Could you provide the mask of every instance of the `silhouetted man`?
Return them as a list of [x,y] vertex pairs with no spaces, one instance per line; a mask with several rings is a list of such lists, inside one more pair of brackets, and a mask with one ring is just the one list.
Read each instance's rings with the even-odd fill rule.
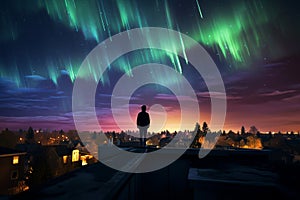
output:
[[149,115],[146,111],[146,105],[142,105],[141,108],[141,112],[138,113],[137,120],[137,126],[140,132],[140,142],[141,146],[146,146],[146,142],[147,130],[149,127],[150,123],[150,119]]

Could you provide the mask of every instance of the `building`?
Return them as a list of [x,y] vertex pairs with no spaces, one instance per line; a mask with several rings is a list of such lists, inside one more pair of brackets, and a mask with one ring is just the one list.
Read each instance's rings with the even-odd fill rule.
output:
[[[204,159],[198,159],[198,149],[188,149],[180,158],[168,166],[156,171],[147,173],[127,173],[115,170],[106,166],[100,162],[66,174],[58,178],[46,186],[34,191],[27,191],[19,195],[14,199],[30,199],[34,198],[45,199],[53,198],[58,199],[81,199],[130,200],[147,199],[151,200],[156,199],[186,199],[190,200],[199,199],[228,199],[232,200],[245,199],[249,200],[256,199],[271,199],[275,198],[284,199],[296,199],[300,195],[298,187],[298,181],[300,177],[299,166],[290,166],[283,162],[279,163],[275,162],[271,159],[273,152],[269,150],[234,149],[222,150],[213,150]],[[143,149],[139,148],[125,149],[140,154]],[[118,159],[118,154],[109,156],[107,159]],[[174,148],[165,153],[167,157],[174,152]],[[152,151],[148,147],[147,151]]]
[[60,176],[73,170],[78,168],[82,166],[80,158],[79,150],[75,149],[69,148],[65,145],[47,145],[42,147],[45,149],[45,150],[48,174],[50,175],[49,179]]
[[0,170],[0,195],[11,195],[19,193],[28,189],[30,189],[26,185],[24,179],[24,168],[26,152],[24,152],[16,150],[3,147],[0,147],[0,161],[1,165]]
[[82,166],[82,163],[79,150],[68,146],[69,145],[44,145],[44,146],[37,144],[18,144],[16,147],[17,149],[27,153],[25,157],[27,164],[28,162],[28,167],[23,169],[25,170],[26,181],[30,188],[40,187],[39,185],[43,184],[52,179],[79,168]]

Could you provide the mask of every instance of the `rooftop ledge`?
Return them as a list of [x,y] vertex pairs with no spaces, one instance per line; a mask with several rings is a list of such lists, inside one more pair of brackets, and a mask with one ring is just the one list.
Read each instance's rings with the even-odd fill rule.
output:
[[[281,184],[279,174],[271,170],[267,164],[271,153],[271,150],[212,150],[206,158],[202,159],[198,159],[198,149],[188,149],[181,158],[170,165],[160,170],[143,174],[137,174],[121,172],[108,167],[100,162],[92,165],[86,166],[80,169],[61,176],[38,188],[33,189],[13,197],[13,199],[21,199],[25,198],[38,199],[87,199],[91,198],[104,199],[153,199],[153,191],[159,192],[161,197],[176,199],[180,197],[187,199],[195,199],[200,194],[208,197],[207,192],[212,194],[217,192],[208,189],[204,191],[198,189],[208,187],[213,188],[218,187],[221,192],[224,186],[230,189],[243,188],[251,186],[255,189],[264,187],[270,189],[269,195],[279,196],[292,195],[294,194],[292,190],[287,191],[286,187]],[[126,150],[137,152],[151,151],[156,149],[146,148],[127,148]],[[263,165],[250,164],[258,160]],[[174,153],[175,149],[168,149],[167,153]],[[249,162],[246,163],[240,163],[241,158]],[[256,159],[261,155],[263,159]],[[275,193],[272,191],[279,191]]]

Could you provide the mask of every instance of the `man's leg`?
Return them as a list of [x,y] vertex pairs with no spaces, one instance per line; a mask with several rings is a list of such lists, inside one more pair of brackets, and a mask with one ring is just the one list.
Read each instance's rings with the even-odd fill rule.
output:
[[146,146],[146,142],[147,132],[148,127],[141,127],[139,128],[140,134],[140,145],[144,147]]
[[147,128],[145,128],[144,131],[144,147],[146,147],[146,143],[147,135]]
[[143,129],[141,128],[139,129],[140,135],[140,146],[143,146]]
[[142,136],[142,146],[145,147],[146,145],[146,136],[147,130],[144,126],[141,131],[142,135],[141,138]]

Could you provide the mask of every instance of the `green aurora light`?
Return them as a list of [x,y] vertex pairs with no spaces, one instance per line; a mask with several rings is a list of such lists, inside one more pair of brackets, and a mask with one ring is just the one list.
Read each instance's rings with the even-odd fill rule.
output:
[[[185,21],[175,14],[171,0],[155,1],[151,8],[155,8],[151,16],[148,13],[149,3],[144,4],[138,1],[130,0],[117,0],[113,2],[93,0],[86,1],[80,0],[40,0],[34,2],[30,10],[32,12],[44,9],[52,19],[78,32],[82,32],[86,40],[94,40],[98,43],[111,36],[122,31],[140,27],[157,26],[172,29],[186,33],[200,43],[207,47],[212,49],[214,53],[219,56],[220,61],[226,61],[233,68],[241,68],[250,66],[252,61],[256,59],[260,59],[261,53],[261,46],[265,43],[270,41],[269,36],[265,30],[267,25],[274,17],[270,9],[259,0],[251,1],[239,1],[235,4],[229,5],[226,12],[222,11],[223,7],[210,8],[206,8],[203,2],[196,0],[189,4],[195,6],[189,10],[193,18],[192,22]],[[116,61],[114,65],[130,76],[131,70],[134,66],[155,61],[162,62],[166,59],[170,60],[173,66],[178,72],[182,73],[182,67],[181,60],[176,54],[154,50],[137,52],[135,59],[121,58]],[[48,77],[56,84],[61,70],[67,70],[71,80],[74,81],[80,64],[79,60],[73,61],[71,57],[63,58],[47,61],[48,65],[46,70],[36,70],[36,73]],[[1,26],[6,28],[1,37],[1,41],[10,39],[15,40],[18,36],[18,27],[9,19],[9,15],[3,15],[1,18]],[[8,72],[1,68],[0,73],[2,77],[14,77],[13,80],[18,86],[22,85],[21,76],[19,72],[9,69],[14,72]],[[179,44],[173,42],[169,42],[165,44],[171,46],[174,52],[180,49],[186,49],[191,48],[182,42]],[[96,71],[92,71],[95,75],[96,81],[100,73]],[[273,54],[280,54],[277,49]],[[101,79],[103,83],[110,81]],[[183,58],[187,64],[187,57]],[[28,11],[30,6],[25,6]],[[272,9],[276,14],[276,8]]]

